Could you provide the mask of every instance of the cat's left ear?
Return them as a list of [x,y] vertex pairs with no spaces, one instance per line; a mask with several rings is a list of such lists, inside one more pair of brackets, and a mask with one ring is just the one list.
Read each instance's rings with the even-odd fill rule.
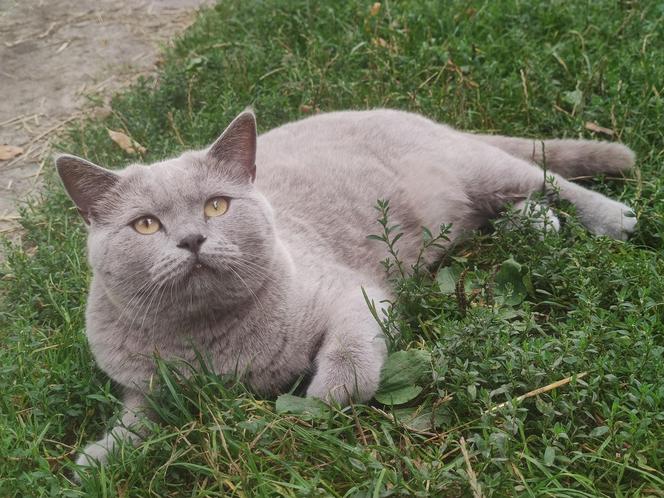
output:
[[256,174],[256,143],[257,139],[256,122],[254,114],[251,110],[245,110],[236,117],[209,149],[207,153],[208,158],[218,164],[222,164],[234,173],[239,173],[254,182]]

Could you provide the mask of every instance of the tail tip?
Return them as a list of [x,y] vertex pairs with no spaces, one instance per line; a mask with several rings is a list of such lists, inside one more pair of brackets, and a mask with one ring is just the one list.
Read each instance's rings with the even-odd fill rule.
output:
[[636,155],[632,149],[620,143],[609,143],[606,151],[605,158],[606,167],[607,165],[612,171],[628,171],[634,167],[636,159]]

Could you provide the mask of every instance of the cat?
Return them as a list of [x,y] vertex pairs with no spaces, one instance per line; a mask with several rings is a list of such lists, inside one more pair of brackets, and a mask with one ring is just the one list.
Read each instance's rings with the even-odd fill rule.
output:
[[[581,222],[593,233],[623,240],[635,229],[636,219],[630,207],[568,181],[570,176],[625,172],[634,165],[635,154],[623,144],[579,140],[538,140],[466,133],[415,114],[392,110],[333,112],[286,124],[257,137],[255,115],[248,109],[236,117],[212,146],[147,166],[134,164],[120,171],[110,171],[73,155],[59,155],[55,164],[65,188],[88,226],[88,259],[93,272],[86,312],[87,337],[98,366],[124,389],[122,422],[78,455],[78,466],[104,461],[120,439],[138,442],[142,436],[132,429],[146,405],[144,395],[154,374],[154,353],[166,359],[194,360],[197,350],[205,353],[217,373],[239,375],[250,389],[265,397],[285,392],[302,374],[311,374],[305,395],[343,404],[368,401],[376,391],[387,350],[381,328],[368,309],[363,290],[380,311],[392,296],[383,267],[384,245],[366,236],[376,230],[376,199],[389,199],[390,219],[404,233],[397,246],[405,265],[412,264],[420,251],[422,230],[451,223],[450,243],[480,227],[512,203],[519,213],[532,210],[531,194],[550,186],[537,163],[545,162],[560,197],[574,204]],[[542,225],[558,229],[558,219],[548,206],[542,206]]]

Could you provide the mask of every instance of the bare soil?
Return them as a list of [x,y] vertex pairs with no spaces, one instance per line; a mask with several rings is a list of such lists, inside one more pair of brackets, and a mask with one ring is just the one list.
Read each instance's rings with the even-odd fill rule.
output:
[[[212,0],[156,0],[139,2],[128,0],[0,0],[0,143],[22,147],[22,155],[0,162],[0,232],[16,240],[20,238],[16,209],[17,205],[39,192],[40,177],[45,168],[52,167],[48,140],[69,122],[88,112],[91,95],[106,102],[113,92],[134,80],[137,76],[151,72],[158,62],[160,49],[192,22],[198,9],[212,4]],[[104,113],[104,106],[93,112]]]

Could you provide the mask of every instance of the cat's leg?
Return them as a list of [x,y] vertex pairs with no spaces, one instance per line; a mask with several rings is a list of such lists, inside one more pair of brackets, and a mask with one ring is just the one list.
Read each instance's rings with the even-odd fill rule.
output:
[[550,196],[556,189],[559,196],[575,205],[581,222],[591,232],[597,235],[603,235],[624,241],[635,228],[636,220],[634,213],[627,205],[571,182],[557,174],[546,172],[539,167],[510,155],[498,149],[492,147],[488,150],[481,150],[477,162],[461,172],[466,193],[472,203],[488,217],[496,216],[509,203],[517,203],[530,199],[532,195],[540,192]]
[[88,445],[79,455],[76,461],[77,465],[83,467],[92,465],[96,462],[103,464],[107,461],[108,455],[113,452],[116,447],[121,441],[126,441],[136,445],[143,438],[137,425],[141,415],[145,413],[146,409],[146,403],[144,395],[138,391],[128,390],[124,393],[123,400],[123,409],[121,419],[119,423],[96,442]]
[[[528,196],[534,192],[541,192],[544,184],[548,195],[553,195],[556,191],[561,198],[570,202],[575,205],[580,222],[592,233],[596,235],[601,235],[620,240],[626,240],[636,227],[636,220],[634,212],[629,206],[571,182],[555,174],[547,174],[550,181],[544,181],[544,171],[534,166],[526,176],[530,179],[532,191],[523,193]],[[552,222],[554,227],[560,227],[556,217]]]
[[[387,354],[386,339],[379,325],[370,312],[359,285],[350,288],[336,299],[331,307],[327,328],[323,341],[315,359],[315,373],[307,390],[307,396],[319,398],[328,402],[336,402],[346,406],[350,401],[365,402],[372,398],[378,388],[380,379],[380,373]],[[380,315],[386,295],[377,288],[366,288],[367,295],[374,303]]]
[[611,199],[605,196],[564,179],[558,175],[554,175],[554,183],[559,189],[560,197],[574,204],[581,222],[590,232],[596,235],[602,235],[621,240],[626,240],[636,227],[637,221],[634,211],[625,204]]

